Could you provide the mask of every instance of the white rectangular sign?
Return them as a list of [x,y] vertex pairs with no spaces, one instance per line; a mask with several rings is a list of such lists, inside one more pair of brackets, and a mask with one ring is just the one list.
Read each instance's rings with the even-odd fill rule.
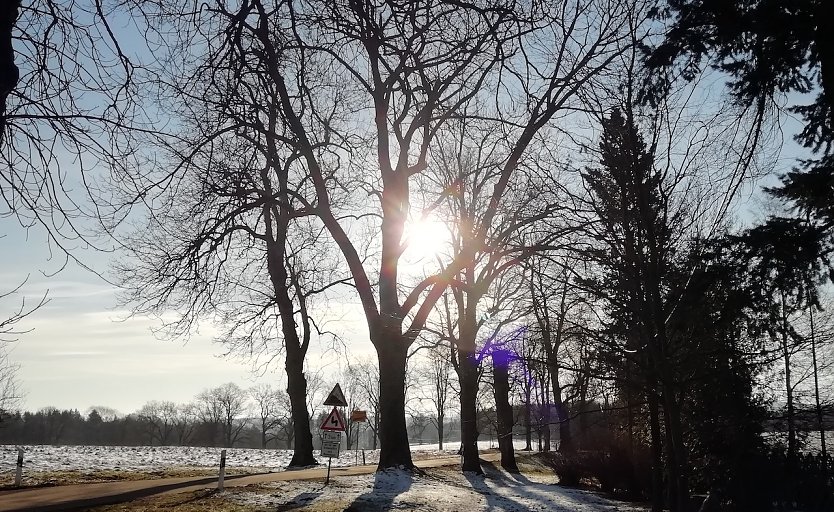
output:
[[339,457],[339,452],[341,441],[341,432],[335,431],[324,431],[322,434],[322,439],[321,456],[326,457]]

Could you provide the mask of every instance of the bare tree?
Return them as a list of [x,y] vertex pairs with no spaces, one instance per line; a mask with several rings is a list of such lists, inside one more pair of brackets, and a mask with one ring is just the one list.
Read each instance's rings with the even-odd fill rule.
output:
[[6,347],[0,345],[0,422],[4,421],[4,416],[18,407],[20,402],[21,393],[16,374],[18,370],[18,366],[10,360]]
[[424,352],[424,358],[422,362],[418,363],[416,371],[418,375],[417,379],[421,389],[421,394],[426,397],[432,407],[433,416],[431,420],[437,430],[439,449],[443,450],[443,444],[446,436],[445,427],[455,386],[453,369],[450,352],[452,348],[447,344],[441,343],[429,346]]
[[[27,305],[25,297],[20,301],[20,305],[5,318],[0,320],[0,422],[4,414],[19,406],[22,393],[17,377],[19,366],[10,360],[8,346],[18,340],[20,336],[31,331],[31,329],[20,329],[19,324],[48,302],[46,292],[37,303]],[[24,281],[12,290],[4,293],[0,293],[0,301],[4,301],[15,294],[22,288],[26,281]]]
[[246,392],[234,383],[228,383],[212,390],[211,392],[219,407],[224,444],[227,447],[232,447],[239,441],[244,430],[247,425],[247,421],[244,415],[247,409],[247,397]]
[[252,401],[254,408],[255,417],[258,421],[258,426],[261,437],[261,448],[266,448],[268,443],[277,437],[275,430],[285,418],[284,413],[281,408],[282,404],[279,396],[279,392],[267,384],[262,384],[249,389],[249,395]]
[[[157,71],[163,84],[162,107],[169,107],[183,129],[162,143],[154,145],[168,160],[164,166],[148,165],[124,170],[119,177],[123,194],[118,203],[129,206],[138,196],[144,201],[146,225],[124,237],[124,248],[133,258],[130,263],[116,268],[117,276],[130,290],[124,299],[136,313],[160,313],[172,309],[182,313],[168,333],[188,336],[201,321],[211,320],[223,326],[222,340],[231,352],[270,363],[283,353],[292,415],[294,451],[290,466],[315,465],[306,399],[309,387],[304,369],[306,355],[313,337],[324,334],[313,317],[316,298],[345,280],[339,276],[321,225],[314,218],[308,174],[298,163],[301,155],[291,140],[270,70],[273,63],[260,47],[259,31],[248,25],[236,26],[246,13],[231,12],[222,2],[209,9],[184,7],[180,2],[140,3],[136,6],[159,37],[160,61]],[[337,151],[335,145],[325,144],[322,150]],[[254,7],[247,3],[241,8],[246,11]]]
[[155,441],[161,446],[167,446],[171,440],[176,427],[178,408],[175,403],[168,401],[150,401],[144,405],[137,412],[137,416],[147,425],[151,446]]
[[108,246],[95,226],[109,214],[96,207],[107,205],[109,193],[97,185],[112,167],[122,167],[137,157],[132,137],[139,132],[153,138],[152,121],[140,104],[137,89],[141,67],[137,54],[129,50],[121,39],[142,33],[134,24],[111,26],[119,4],[94,0],[34,0],[25,2],[5,1],[0,9],[0,161],[4,170],[0,175],[3,215],[14,216],[23,227],[42,226],[51,245],[58,253],[72,258],[75,247],[88,244],[101,249]]
[[564,266],[548,265],[548,259],[537,259],[530,262],[529,269],[530,280],[529,291],[533,313],[536,320],[536,338],[541,344],[544,355],[544,360],[550,380],[550,389],[553,395],[559,429],[559,451],[567,453],[575,448],[571,436],[570,415],[564,392],[565,384],[564,377],[560,378],[563,367],[559,360],[559,356],[567,340],[568,315],[575,299],[569,296],[570,287],[568,274]]
[[209,428],[212,442],[215,443],[219,434],[221,443],[227,447],[232,447],[240,438],[247,423],[243,416],[247,408],[246,392],[234,383],[227,383],[217,387],[205,390],[197,396],[198,412],[199,419]]
[[360,401],[367,410],[368,419],[367,424],[372,434],[372,449],[377,449],[378,436],[380,421],[380,405],[379,374],[378,367],[373,361],[361,359],[351,366],[356,375],[358,392],[360,397]]
[[[626,0],[576,0],[564,6],[536,5],[528,10],[516,3],[482,6],[436,1],[423,5],[371,1],[342,4],[322,1],[292,2],[255,0],[233,8],[220,1],[204,8],[196,2],[166,18],[180,20],[179,29],[165,34],[160,43],[190,58],[188,44],[174,45],[164,37],[176,37],[180,43],[199,37],[203,44],[194,46],[217,87],[211,95],[181,87],[171,109],[193,118],[189,125],[199,137],[196,146],[211,152],[221,133],[244,141],[248,135],[259,139],[252,144],[225,146],[224,154],[262,154],[252,168],[280,165],[276,184],[257,200],[288,218],[314,214],[341,252],[360,300],[380,364],[380,467],[412,466],[405,420],[405,375],[408,350],[422,330],[430,312],[454,276],[489,242],[488,232],[513,175],[536,134],[560,112],[579,107],[580,89],[591,87],[631,39],[627,38],[638,2]],[[493,118],[495,130],[505,135],[504,150],[480,219],[482,227],[449,265],[416,284],[403,287],[401,257],[408,242],[403,235],[410,218],[412,185],[431,163],[430,150],[446,122],[463,115]],[[156,182],[167,188],[180,183],[178,171],[192,164],[193,151],[182,151],[172,174],[163,172]],[[191,102],[206,100],[225,117],[235,114],[230,124],[206,123],[206,110],[190,110]],[[478,115],[474,108],[476,96],[480,105],[497,105]],[[281,313],[285,331],[293,324],[288,313]],[[351,236],[359,229],[371,234],[371,240]],[[279,182],[293,176],[293,187]],[[275,270],[283,261],[273,256]]]
[[196,422],[198,418],[198,407],[194,402],[177,406],[174,422],[174,431],[176,435],[177,445],[184,446],[191,442],[194,431]]

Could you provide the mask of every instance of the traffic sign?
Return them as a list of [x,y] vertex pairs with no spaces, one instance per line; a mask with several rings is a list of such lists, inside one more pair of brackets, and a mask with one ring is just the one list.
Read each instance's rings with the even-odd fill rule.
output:
[[337,431],[324,431],[322,437],[321,457],[339,457],[339,451],[341,443],[341,432]]
[[326,405],[344,407],[349,406],[342,391],[339,384],[337,383],[323,404]]
[[355,410],[351,412],[350,421],[355,422],[367,422],[367,412],[363,410]]
[[330,431],[336,431],[343,432],[346,430],[344,421],[338,411],[335,406],[320,427],[321,430]]

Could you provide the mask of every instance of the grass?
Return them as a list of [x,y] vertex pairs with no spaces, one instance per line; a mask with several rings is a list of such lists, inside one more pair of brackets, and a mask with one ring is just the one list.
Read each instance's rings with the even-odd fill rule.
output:
[[237,504],[227,499],[215,490],[203,490],[193,492],[149,497],[140,499],[131,502],[86,509],[92,512],[152,512],[159,511],[198,512],[210,511],[217,512],[260,512],[266,510],[255,506]]

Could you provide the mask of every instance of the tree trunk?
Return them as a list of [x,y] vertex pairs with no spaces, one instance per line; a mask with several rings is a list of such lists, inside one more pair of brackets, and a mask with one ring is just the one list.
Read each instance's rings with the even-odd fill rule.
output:
[[816,347],[816,338],[813,305],[809,301],[810,334],[814,383],[815,406],[819,433],[820,433],[821,453],[824,463],[824,469],[827,474],[828,470],[827,453],[823,415],[820,399],[817,356]]
[[[285,367],[288,385],[287,391],[290,401],[294,435],[294,451],[289,466],[294,467],[318,464],[313,454],[312,435],[310,431],[310,420],[307,405],[307,383],[303,372],[305,356],[309,345],[310,333],[309,320],[306,315],[306,307],[304,296],[300,293],[296,293],[301,312],[303,340],[299,337],[296,321],[296,308],[290,295],[290,285],[294,286],[299,291],[298,277],[294,275],[289,279],[292,269],[288,269],[286,259],[286,245],[290,215],[283,206],[275,217],[266,202],[263,213],[266,225],[267,267],[273,289],[276,304],[279,311],[286,355]],[[262,181],[267,192],[271,195],[273,192],[270,180],[266,172],[262,171]],[[282,178],[280,182],[280,189],[283,194],[286,190],[286,184]]]
[[463,458],[462,471],[472,471],[478,474],[483,474],[479,459],[477,443],[478,436],[476,399],[478,388],[477,364],[474,352],[467,352],[458,349],[458,368],[460,391],[461,413],[461,451]]
[[410,470],[414,468],[410,450],[406,423],[405,400],[405,387],[407,347],[400,332],[390,332],[383,335],[385,339],[377,340],[375,344],[378,354],[380,385],[380,411],[379,437],[381,446],[378,469],[383,469],[395,467],[403,467]]
[[443,450],[444,430],[444,415],[439,415],[438,418],[437,428],[438,436],[438,446],[439,450]]
[[542,416],[543,420],[543,427],[544,441],[543,452],[551,452],[551,405],[549,401],[550,392],[549,385],[546,381],[544,387],[544,391],[542,395],[544,397],[542,402],[543,412]]
[[528,383],[528,387],[525,391],[525,408],[524,412],[525,424],[525,442],[526,442],[524,451],[532,451],[532,436],[531,413],[531,396],[530,387]]
[[675,443],[673,437],[673,430],[671,426],[672,420],[670,411],[666,403],[666,391],[663,395],[664,406],[663,409],[665,442],[666,446],[667,491],[669,508],[671,512],[686,512],[680,509],[680,491],[679,484],[680,480],[679,465]]
[[551,375],[555,409],[558,423],[559,435],[559,442],[558,451],[561,453],[568,453],[573,451],[574,445],[571,437],[570,424],[570,417],[566,406],[562,399],[561,392],[561,388],[558,375],[558,368],[551,368]]
[[509,401],[509,376],[508,371],[510,356],[509,352],[502,350],[493,350],[492,356],[493,360],[494,393],[495,397],[498,429],[497,433],[499,448],[501,455],[501,466],[509,472],[518,473],[519,470],[515,459],[512,434],[513,422],[512,408]]
[[287,352],[286,371],[288,379],[288,386],[287,391],[291,404],[291,413],[293,424],[293,456],[288,466],[292,467],[307,466],[317,464],[313,451],[312,434],[310,430],[310,420],[306,402],[307,392],[307,384],[303,369],[303,361],[304,355],[300,353],[299,346],[292,347],[293,343],[287,343]]
[[15,54],[12,42],[12,34],[18,15],[20,0],[5,0],[0,8],[0,145],[2,142],[6,126],[6,101],[9,94],[16,88],[19,78],[19,71],[14,61]]
[[652,475],[651,506],[652,512],[663,512],[663,475],[662,442],[659,414],[659,405],[656,393],[651,384],[647,390],[647,399],[649,408],[650,422],[650,435],[652,462]]
[[795,459],[797,449],[793,392],[791,369],[791,357],[788,336],[788,323],[785,302],[784,291],[781,298],[782,329],[781,336],[783,356],[785,367],[785,385],[787,405],[788,445],[788,463],[789,471]]

